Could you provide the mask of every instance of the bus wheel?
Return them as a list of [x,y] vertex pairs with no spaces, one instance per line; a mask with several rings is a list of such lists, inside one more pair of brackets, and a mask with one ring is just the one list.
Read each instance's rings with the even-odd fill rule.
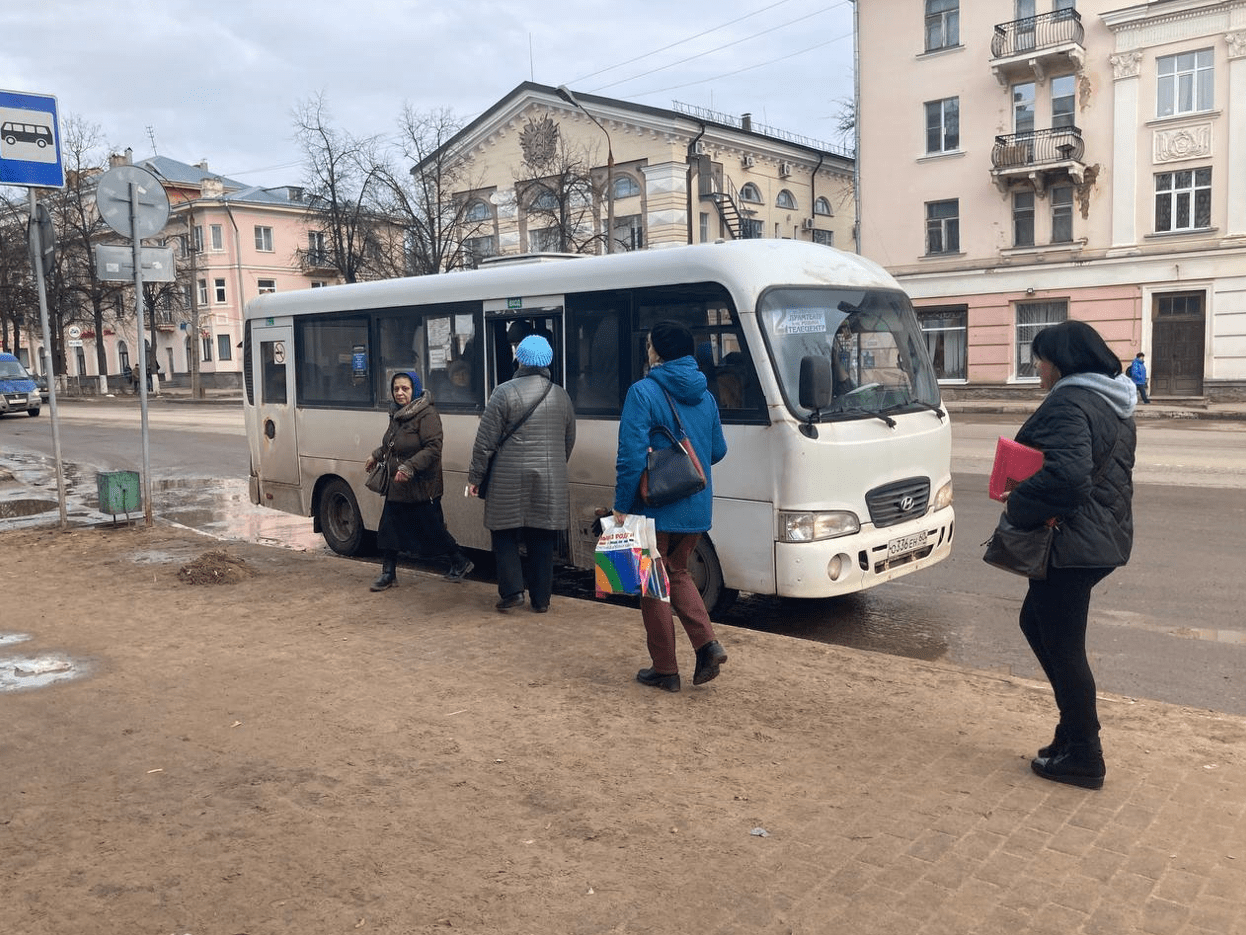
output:
[[689,572],[711,616],[723,613],[732,605],[738,596],[738,590],[725,588],[721,567],[713,546],[706,535],[702,534],[689,559]]
[[318,506],[319,526],[328,546],[336,553],[349,556],[360,554],[364,548],[366,532],[356,499],[349,485],[343,479],[335,478],[327,483],[321,493]]

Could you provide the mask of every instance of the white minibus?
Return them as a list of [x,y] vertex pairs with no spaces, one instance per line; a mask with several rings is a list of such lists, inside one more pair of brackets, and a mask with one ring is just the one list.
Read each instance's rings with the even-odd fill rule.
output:
[[470,271],[260,295],[247,306],[244,348],[246,425],[251,457],[251,501],[312,518],[332,550],[349,556],[372,548],[383,501],[365,488],[363,465],[386,429],[389,379],[396,370],[416,370],[433,397],[444,423],[444,513],[455,538],[465,547],[489,549],[480,500],[462,496],[480,414],[491,391],[513,374],[513,345],[524,333],[543,332],[556,350],[552,377],[568,390],[577,412],[577,443],[570,463],[572,524],[561,541],[561,559],[579,568],[592,568],[598,512],[612,505],[618,421],[627,387],[646,373],[645,335],[657,320],[685,322],[697,340],[696,358],[717,400],[730,453],[714,469],[713,525],[690,564],[707,606],[720,611],[741,591],[810,599],[856,592],[932,565],[950,555],[954,528],[950,426],[924,339],[909,300],[892,277],[872,261],[819,244],[758,239],[598,256],[534,256]]

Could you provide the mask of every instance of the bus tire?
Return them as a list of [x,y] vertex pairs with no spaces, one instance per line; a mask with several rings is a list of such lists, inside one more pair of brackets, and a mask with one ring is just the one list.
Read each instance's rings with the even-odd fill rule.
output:
[[334,478],[326,483],[320,494],[317,507],[318,520],[321,532],[329,548],[338,554],[352,556],[364,553],[368,536],[356,499],[349,484],[341,478]]
[[689,558],[689,572],[711,616],[719,615],[729,609],[738,596],[738,590],[725,587],[722,571],[716,552],[707,535],[702,534]]

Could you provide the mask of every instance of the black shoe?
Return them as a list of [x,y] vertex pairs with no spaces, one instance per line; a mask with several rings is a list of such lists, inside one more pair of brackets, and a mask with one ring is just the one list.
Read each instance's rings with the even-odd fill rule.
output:
[[1063,747],[1067,740],[1063,725],[1058,724],[1055,730],[1053,739],[1049,745],[1039,748],[1037,755],[1038,758],[1050,758],[1060,751]]
[[373,583],[369,589],[373,592],[377,592],[384,591],[396,585],[396,575],[392,572],[384,571]]
[[532,612],[542,614],[549,612],[549,605],[540,605],[532,604],[530,605]]
[[452,564],[450,568],[444,576],[447,579],[453,581],[460,581],[474,569],[474,563],[465,557],[460,555]]
[[659,688],[665,691],[673,693],[679,692],[681,688],[679,674],[664,674],[658,673],[652,668],[638,670],[636,680],[642,684],[653,687]]
[[1030,764],[1033,772],[1043,778],[1088,789],[1101,789],[1104,783],[1106,770],[1100,746],[1097,742],[1089,743],[1069,742],[1052,756],[1035,758]]
[[525,602],[523,591],[519,593],[503,598],[495,604],[495,608],[501,612],[506,612],[515,608],[522,607]]
[[728,655],[717,640],[713,640],[696,650],[696,666],[693,681],[693,685],[700,685],[715,679],[719,674],[719,667],[728,660]]

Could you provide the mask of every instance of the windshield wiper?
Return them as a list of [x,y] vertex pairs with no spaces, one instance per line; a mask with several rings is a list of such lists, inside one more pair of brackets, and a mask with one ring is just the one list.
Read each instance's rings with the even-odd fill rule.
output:
[[886,407],[882,411],[887,413],[896,412],[907,407],[916,407],[921,411],[933,411],[943,422],[946,418],[946,413],[941,407],[921,400],[912,399]]
[[869,410],[859,406],[854,406],[847,408],[837,409],[827,413],[823,413],[823,418],[832,421],[841,421],[838,416],[851,417],[868,417],[877,418],[885,422],[889,428],[895,429],[897,422],[883,412],[875,410]]

